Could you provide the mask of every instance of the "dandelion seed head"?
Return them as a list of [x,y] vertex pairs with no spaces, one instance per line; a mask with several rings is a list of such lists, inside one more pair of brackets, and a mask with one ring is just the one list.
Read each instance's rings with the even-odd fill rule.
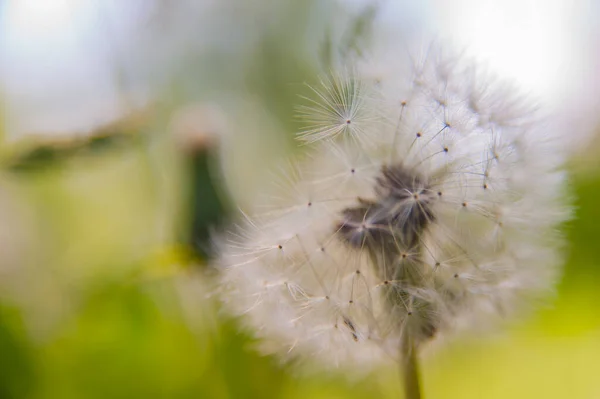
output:
[[282,179],[251,216],[245,214],[238,226],[221,244],[223,298],[232,312],[243,316],[248,326],[261,340],[263,351],[330,365],[364,369],[396,359],[402,334],[411,334],[419,346],[472,326],[491,325],[494,320],[517,312],[551,289],[561,263],[558,225],[570,215],[563,196],[565,176],[561,168],[563,157],[560,144],[527,102],[498,80],[486,78],[460,56],[430,49],[421,57],[415,57],[410,72],[371,79],[368,70],[357,68],[351,74],[333,75],[314,90],[316,96],[300,109],[309,126],[298,135],[307,144],[306,155],[284,171]]

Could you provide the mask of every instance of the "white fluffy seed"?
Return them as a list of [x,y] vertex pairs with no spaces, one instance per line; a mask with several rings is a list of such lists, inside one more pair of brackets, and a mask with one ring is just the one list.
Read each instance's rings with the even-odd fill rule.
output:
[[220,242],[223,297],[230,311],[241,316],[261,340],[264,351],[319,361],[320,365],[360,366],[361,370],[395,358],[402,334],[410,330],[422,344],[463,327],[483,324],[523,308],[533,298],[551,289],[561,262],[557,226],[570,215],[565,204],[561,146],[526,101],[510,92],[502,83],[479,76],[467,61],[431,49],[426,57],[411,66],[411,74],[401,73],[370,79],[369,70],[358,67],[352,76],[334,75],[315,89],[316,99],[301,110],[309,125],[299,138],[310,145],[309,156],[296,162],[263,205],[265,210],[244,218],[237,229]]

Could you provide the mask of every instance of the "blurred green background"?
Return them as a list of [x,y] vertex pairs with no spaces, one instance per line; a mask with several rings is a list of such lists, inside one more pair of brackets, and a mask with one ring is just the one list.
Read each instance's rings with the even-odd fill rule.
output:
[[[317,76],[342,62],[346,54],[368,51],[379,9],[373,2],[279,2],[271,1],[173,2],[155,0],[150,2],[113,3],[106,15],[114,28],[105,56],[119,106],[109,117],[84,116],[85,128],[67,129],[49,124],[27,132],[22,121],[38,120],[39,104],[30,109],[15,100],[14,79],[0,94],[2,109],[0,163],[0,398],[331,398],[402,397],[396,370],[381,370],[360,381],[350,381],[333,369],[329,375],[303,377],[276,359],[255,354],[251,337],[220,311],[214,292],[209,239],[212,229],[227,220],[229,211],[252,200],[272,163],[294,150],[293,134],[298,128],[294,106]],[[591,140],[586,151],[575,152],[570,163],[575,218],[563,227],[569,243],[564,275],[554,298],[527,321],[517,321],[492,336],[467,336],[426,354],[423,365],[424,398],[600,398],[600,172],[597,140]],[[396,17],[400,25],[411,19],[427,18],[421,7],[406,7],[407,13]],[[4,25],[16,6],[0,2]],[[110,20],[121,7],[136,18]],[[413,30],[400,28],[395,34],[410,42]],[[83,115],[66,107],[66,123]]]

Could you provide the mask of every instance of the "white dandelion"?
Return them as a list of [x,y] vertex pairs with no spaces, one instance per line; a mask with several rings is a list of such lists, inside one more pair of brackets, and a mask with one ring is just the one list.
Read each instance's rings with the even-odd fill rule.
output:
[[259,338],[265,351],[326,366],[343,366],[360,371],[393,360],[404,365],[407,398],[419,397],[416,358],[420,349],[434,339],[467,327],[484,325],[522,309],[552,287],[561,262],[558,226],[569,214],[563,195],[565,177],[560,143],[529,105],[504,83],[488,78],[460,57],[430,49],[421,60],[412,62],[411,68],[373,78],[368,67],[356,67],[351,74],[334,75],[315,89],[315,100],[301,110],[310,125],[299,137],[306,145],[306,155],[294,161],[255,213],[245,214],[238,228],[221,243],[222,284],[224,301],[233,312],[240,315]]

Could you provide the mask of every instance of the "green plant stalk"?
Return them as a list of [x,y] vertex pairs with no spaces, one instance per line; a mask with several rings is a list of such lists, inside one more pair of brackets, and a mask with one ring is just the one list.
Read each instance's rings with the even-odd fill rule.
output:
[[417,347],[414,343],[410,333],[407,330],[403,335],[401,345],[400,370],[405,399],[421,399],[420,377],[418,367]]

